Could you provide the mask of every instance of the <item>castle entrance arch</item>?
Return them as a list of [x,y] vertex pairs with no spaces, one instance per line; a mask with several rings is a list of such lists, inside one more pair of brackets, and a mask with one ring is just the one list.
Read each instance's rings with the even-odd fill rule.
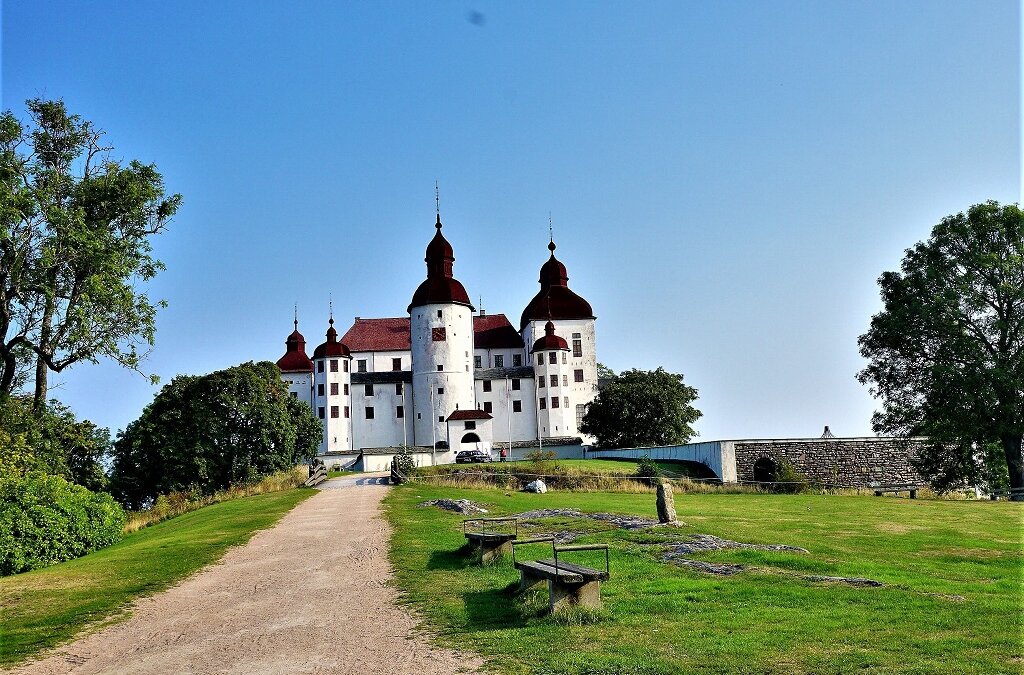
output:
[[756,482],[775,482],[777,477],[777,464],[773,459],[766,457],[761,457],[753,464],[753,480]]

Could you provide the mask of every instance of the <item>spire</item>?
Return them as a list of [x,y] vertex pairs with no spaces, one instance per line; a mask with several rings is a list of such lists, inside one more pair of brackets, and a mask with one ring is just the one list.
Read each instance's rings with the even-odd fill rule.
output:
[[297,310],[297,303],[296,301],[294,308],[294,318],[293,325],[294,323],[294,328],[297,332],[298,327]]

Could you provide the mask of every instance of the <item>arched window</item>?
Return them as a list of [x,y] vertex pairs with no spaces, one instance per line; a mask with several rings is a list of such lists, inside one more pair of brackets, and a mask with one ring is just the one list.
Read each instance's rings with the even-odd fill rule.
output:
[[464,443],[479,443],[481,439],[476,433],[467,433],[462,437],[461,442]]

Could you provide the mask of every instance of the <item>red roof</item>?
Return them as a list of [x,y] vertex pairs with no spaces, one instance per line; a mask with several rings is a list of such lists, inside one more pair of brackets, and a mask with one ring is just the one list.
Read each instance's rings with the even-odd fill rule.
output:
[[568,350],[568,345],[565,339],[558,336],[554,333],[555,328],[552,322],[548,321],[545,326],[545,335],[534,342],[531,353],[540,351],[551,350]]
[[277,365],[282,372],[312,372],[313,368],[313,364],[305,352],[305,341],[304,337],[297,329],[297,319],[295,322],[295,330],[290,334],[286,340],[286,354],[277,361]]
[[[385,351],[407,351],[411,350],[410,323],[409,318],[390,318],[368,319],[358,318],[343,336],[342,341],[352,352]],[[484,316],[474,316],[475,347],[483,349],[508,348],[521,348],[523,344],[522,338],[510,323],[504,313]]]
[[496,315],[474,316],[474,329],[475,347],[482,349],[523,348],[524,344],[521,335],[510,323],[504,314],[494,314]]
[[448,416],[447,421],[470,420],[483,420],[492,419],[491,415],[481,410],[456,410]]
[[384,351],[407,351],[411,350],[410,325],[410,318],[389,318],[367,319],[357,318],[354,323],[341,339],[353,352]]
[[425,261],[427,265],[427,278],[419,286],[414,293],[409,309],[422,305],[454,303],[462,304],[472,307],[469,297],[462,284],[453,277],[454,252],[451,246],[441,232],[442,225],[438,213],[435,225],[436,233],[426,249]]
[[334,324],[333,317],[329,321],[329,328],[326,334],[327,341],[316,348],[313,355],[314,359],[336,356],[350,356],[350,351],[346,344],[337,341],[337,332],[333,325]]
[[590,304],[584,299],[568,288],[568,276],[565,266],[554,257],[555,244],[551,242],[548,247],[551,252],[550,258],[541,268],[539,281],[541,285],[540,291],[530,302],[521,316],[521,330],[532,320],[559,319],[590,319],[595,318]]

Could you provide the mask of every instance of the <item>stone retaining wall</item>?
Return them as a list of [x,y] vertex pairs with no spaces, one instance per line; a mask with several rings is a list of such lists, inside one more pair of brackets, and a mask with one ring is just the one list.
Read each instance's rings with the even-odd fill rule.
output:
[[802,439],[734,441],[737,478],[742,481],[754,481],[754,464],[762,457],[771,459],[777,464],[784,459],[788,460],[796,470],[814,481],[853,487],[909,483],[923,484],[927,482],[910,466],[910,459],[916,452],[921,442],[889,438],[844,438],[840,439]]

